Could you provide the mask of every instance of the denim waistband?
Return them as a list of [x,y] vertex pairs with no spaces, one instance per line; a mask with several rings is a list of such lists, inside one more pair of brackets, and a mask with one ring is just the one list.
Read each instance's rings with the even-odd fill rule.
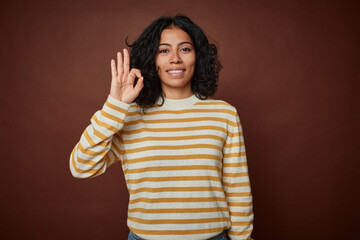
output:
[[207,240],[226,240],[227,239],[226,235],[226,231],[224,231],[219,234]]

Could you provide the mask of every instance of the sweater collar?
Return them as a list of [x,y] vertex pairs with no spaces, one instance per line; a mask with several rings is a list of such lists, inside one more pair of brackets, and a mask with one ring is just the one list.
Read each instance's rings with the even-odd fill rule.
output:
[[[165,98],[164,101],[163,107],[172,108],[183,108],[190,107],[200,100],[193,94],[193,95],[187,98],[181,99],[171,99]],[[162,100],[160,97],[157,104],[161,104]]]

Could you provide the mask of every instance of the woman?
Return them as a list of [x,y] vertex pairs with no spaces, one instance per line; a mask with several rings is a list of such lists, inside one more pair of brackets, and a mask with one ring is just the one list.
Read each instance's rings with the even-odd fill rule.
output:
[[128,214],[129,239],[163,240],[224,239],[250,239],[253,218],[250,185],[248,176],[244,144],[240,122],[235,108],[224,101],[209,99],[215,92],[221,64],[218,59],[216,46],[209,43],[202,30],[187,17],[179,15],[173,18],[167,17],[159,18],[146,28],[137,41],[130,45],[132,49],[130,58],[126,48],[122,53],[117,53],[117,64],[111,59],[112,79],[110,93],[102,109],[94,114],[89,125],[82,134],[80,141],[75,147],[70,157],[70,168],[74,177],[83,178],[98,176],[116,161],[120,160],[130,196]]

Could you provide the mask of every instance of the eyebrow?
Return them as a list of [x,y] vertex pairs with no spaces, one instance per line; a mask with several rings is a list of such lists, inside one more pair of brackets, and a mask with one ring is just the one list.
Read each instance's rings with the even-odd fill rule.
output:
[[[181,42],[177,45],[179,46],[183,44],[189,44],[193,46],[194,45],[190,42],[186,41],[182,42]],[[160,43],[159,46],[163,45],[170,46],[172,45],[168,43]]]

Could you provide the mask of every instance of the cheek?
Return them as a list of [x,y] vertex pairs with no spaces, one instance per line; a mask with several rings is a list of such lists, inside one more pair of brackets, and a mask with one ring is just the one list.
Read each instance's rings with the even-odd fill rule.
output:
[[195,65],[195,61],[194,60],[191,64],[191,68],[193,73],[194,73],[196,64]]
[[160,64],[159,61],[160,63],[159,58],[156,54],[155,59],[154,63],[155,61],[155,66],[158,71],[159,69]]
[[162,61],[158,59],[158,60],[155,61],[155,64],[157,71],[160,71],[164,69],[165,68],[164,65]]
[[196,57],[197,56],[193,55],[190,62],[191,62],[190,65],[194,68],[195,68],[196,58]]

